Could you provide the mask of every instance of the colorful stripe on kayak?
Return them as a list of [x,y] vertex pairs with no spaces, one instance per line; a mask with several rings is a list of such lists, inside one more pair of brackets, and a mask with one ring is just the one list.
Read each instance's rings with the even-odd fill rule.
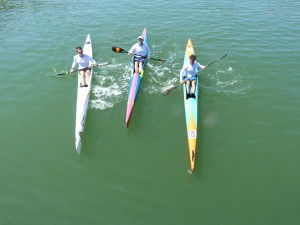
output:
[[[190,98],[186,99],[187,92],[186,91],[186,87],[185,83],[183,86],[184,100],[185,111],[186,123],[187,130],[188,144],[189,158],[190,166],[190,170],[191,174],[193,172],[195,167],[196,153],[197,128],[198,100],[198,80],[196,83],[195,96],[195,98]],[[192,44],[191,40],[189,39],[187,43],[184,59],[184,64],[189,63],[189,56],[194,53],[193,45]],[[180,80],[182,80],[182,77],[180,77]]]
[[[142,78],[144,74],[144,68],[146,64],[146,59],[144,62],[143,67],[141,71],[141,73],[134,73],[134,56],[132,59],[132,73],[131,77],[130,82],[128,97],[126,115],[126,126],[128,129],[130,121],[132,115],[134,104],[135,103],[138,92]],[[147,31],[145,27],[142,34],[142,35],[144,38],[144,43],[148,44]]]

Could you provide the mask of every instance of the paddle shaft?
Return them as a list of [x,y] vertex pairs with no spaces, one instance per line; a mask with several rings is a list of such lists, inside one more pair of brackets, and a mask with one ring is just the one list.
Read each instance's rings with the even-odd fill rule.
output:
[[[227,55],[226,53],[225,55],[218,59],[208,64],[204,69],[205,69],[209,66],[213,64],[226,57]],[[202,68],[198,73],[203,70]]]
[[[81,69],[77,69],[72,72],[66,71],[68,72],[60,73],[54,76],[60,76],[65,75],[79,71]],[[92,67],[99,66],[104,66],[112,63],[110,62],[106,62],[108,63],[100,63],[92,65]]]
[[143,56],[141,55],[135,54],[125,51],[123,52],[127,53],[132,54],[136,56],[140,56],[141,57],[150,59],[158,61],[167,61],[163,59],[158,59],[150,57]]
[[123,49],[124,48],[116,47],[112,47],[112,49],[114,52],[121,53],[126,53],[133,54],[133,55],[141,57],[150,59],[158,61],[167,61],[163,59],[158,59],[150,57],[144,56],[138,54],[134,54]]

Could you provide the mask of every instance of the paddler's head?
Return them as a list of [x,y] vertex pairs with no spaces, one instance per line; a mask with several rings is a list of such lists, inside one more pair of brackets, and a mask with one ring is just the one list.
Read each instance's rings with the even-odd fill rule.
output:
[[138,39],[138,43],[142,45],[144,41],[144,37],[143,36],[139,36]]
[[190,54],[189,60],[191,64],[195,64],[194,63],[196,59],[196,55],[192,54],[191,56]]
[[78,55],[82,57],[83,55],[83,50],[81,46],[77,46],[79,47],[76,47],[76,51],[78,54]]

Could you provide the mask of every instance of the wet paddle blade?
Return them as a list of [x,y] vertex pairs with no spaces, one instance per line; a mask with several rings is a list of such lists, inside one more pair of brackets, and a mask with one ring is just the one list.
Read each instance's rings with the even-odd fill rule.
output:
[[[68,71],[65,71],[65,72],[57,74],[58,75],[53,75],[53,77],[56,77],[66,75],[71,74],[71,72]],[[74,70],[74,72],[72,72],[73,74],[75,72],[79,70]]]
[[166,90],[161,94],[166,95],[167,95],[171,93],[172,91],[178,87],[179,86],[174,86]]

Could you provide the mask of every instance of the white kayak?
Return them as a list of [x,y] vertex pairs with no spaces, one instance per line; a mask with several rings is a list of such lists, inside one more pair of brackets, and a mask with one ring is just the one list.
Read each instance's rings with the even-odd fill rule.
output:
[[[91,69],[91,73],[89,81],[88,87],[80,87],[80,74],[78,70],[78,84],[76,112],[76,119],[75,136],[76,140],[75,141],[75,146],[76,150],[80,155],[84,129],[85,125],[88,106],[91,87],[93,74],[93,69]],[[84,44],[83,51],[84,54],[88,55],[93,58],[92,47],[90,36],[88,33],[86,40]]]

